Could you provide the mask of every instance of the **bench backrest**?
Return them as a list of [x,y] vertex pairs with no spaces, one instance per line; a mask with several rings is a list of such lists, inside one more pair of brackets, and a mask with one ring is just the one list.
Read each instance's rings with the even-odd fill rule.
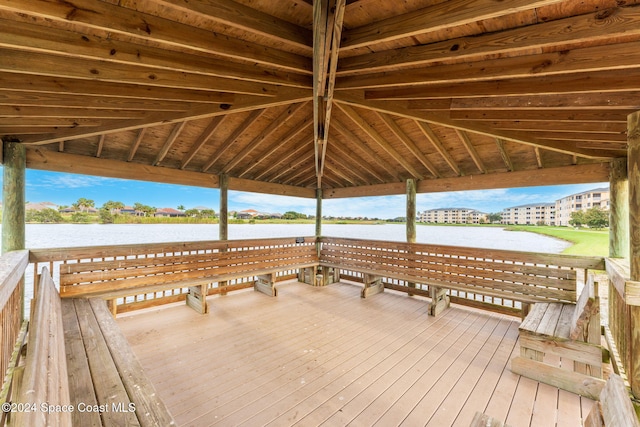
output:
[[71,412],[58,409],[48,410],[49,406],[44,409],[41,405],[70,405],[69,390],[62,319],[61,300],[53,281],[47,269],[43,268],[35,301],[35,306],[31,314],[24,375],[15,400],[18,404],[24,405],[32,410],[16,412],[15,425],[24,426],[71,426]]
[[589,274],[584,287],[577,301],[574,313],[572,317],[571,326],[570,338],[574,340],[579,340],[596,344],[600,344],[600,304],[598,294],[598,289],[593,274]]

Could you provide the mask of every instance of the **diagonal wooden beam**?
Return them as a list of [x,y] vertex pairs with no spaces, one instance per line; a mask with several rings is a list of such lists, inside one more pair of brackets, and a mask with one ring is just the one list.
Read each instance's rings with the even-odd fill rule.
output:
[[152,164],[153,166],[157,166],[165,157],[171,147],[175,142],[178,137],[184,128],[187,122],[183,121],[184,122],[177,123],[173,128],[170,134]]
[[462,174],[456,162],[453,158],[448,152],[438,137],[435,133],[431,128],[428,123],[424,122],[416,121],[417,124],[420,129],[429,142],[434,146],[437,151],[443,158],[456,175],[461,176]]
[[343,112],[364,132],[388,154],[394,159],[414,178],[419,179],[423,179],[423,176],[401,155],[370,125],[349,105],[339,103],[338,105],[341,111]]
[[252,110],[249,115],[245,119],[220,145],[218,150],[209,159],[202,168],[202,172],[205,172],[212,167],[217,160],[231,147],[237,138],[241,135],[264,113],[265,109]]
[[300,110],[306,106],[306,103],[300,103],[287,108],[250,142],[248,143],[246,147],[224,166],[221,173],[227,174],[236,166],[245,159],[246,156],[253,151],[269,137],[274,132],[279,128],[287,121],[297,114]]
[[271,166],[259,173],[254,179],[257,180],[263,180],[270,181],[271,174],[279,172],[275,171],[289,168],[288,162],[292,159],[298,158],[304,154],[310,152],[309,148],[312,146],[312,138],[308,139],[304,138],[297,143],[290,151],[276,162],[272,162]]
[[302,133],[310,130],[312,126],[312,119],[307,117],[293,125],[292,128],[275,143],[268,147],[266,151],[260,154],[259,158],[257,159],[249,165],[245,165],[245,169],[238,176],[242,178],[246,176],[253,168],[266,161],[282,147],[290,141],[297,137]]
[[496,145],[505,165],[506,166],[508,171],[514,171],[514,167],[512,162],[505,148],[505,141],[499,138],[496,138]]
[[456,133],[472,158],[474,162],[478,168],[482,173],[487,173],[487,170],[479,155],[477,151],[470,140],[467,134],[463,131],[456,129]]
[[132,161],[143,138],[146,132],[147,128],[143,128],[139,130],[135,140],[129,151],[129,153],[127,161]]
[[232,105],[225,104],[217,105],[200,105],[193,107],[186,111],[173,113],[153,113],[143,119],[115,121],[107,125],[86,129],[75,129],[43,135],[30,135],[19,138],[22,143],[41,145],[66,140],[75,139],[136,129],[171,123],[225,115],[237,112],[243,112],[310,100],[311,96],[310,92],[296,89],[283,88],[277,96],[264,98],[246,97],[237,97],[237,102]]
[[101,156],[104,144],[105,139],[105,135],[101,135],[99,138],[95,157],[99,158]]
[[196,154],[207,142],[213,135],[226,116],[217,116],[212,119],[208,125],[198,137],[191,147],[189,151],[184,156],[181,162],[180,169],[184,169],[193,158]]
[[381,183],[385,182],[384,178],[373,170],[366,167],[362,169],[362,165],[366,165],[369,163],[361,156],[360,156],[354,151],[348,149],[342,144],[338,142],[331,144],[330,150],[335,151],[338,156],[350,167],[351,171],[355,174],[364,182],[372,182],[371,177],[373,177],[375,181]]
[[561,0],[511,0],[506,4],[500,1],[488,0],[451,0],[405,14],[397,16],[346,31],[343,40],[343,48],[350,50],[365,47],[377,43],[389,42],[398,39],[441,30],[453,27],[476,23],[480,21],[518,12],[529,10],[561,2]]
[[400,139],[409,150],[434,177],[441,177],[437,169],[433,164],[422,152],[417,146],[401,128],[397,124],[390,115],[382,113],[377,113],[388,127],[398,139]]
[[[339,121],[335,120],[334,123],[333,128],[345,137],[350,142],[348,143],[355,146],[367,155],[369,159],[375,163],[390,176],[396,181],[402,181],[397,173],[397,171],[388,164],[381,160],[377,154],[363,142],[345,126]],[[387,180],[383,178],[371,169],[369,172],[373,174],[383,182]]]
[[424,111],[410,110],[402,103],[391,101],[376,101],[363,99],[360,93],[354,92],[340,92],[338,99],[341,105],[345,104],[364,108],[380,112],[388,113],[422,122],[437,124],[455,129],[477,133],[493,137],[497,137],[529,145],[538,146],[551,150],[572,155],[576,154],[582,157],[601,159],[609,157],[606,153],[593,150],[578,148],[576,144],[558,143],[550,141],[542,141],[532,137],[529,133],[508,131],[493,128],[481,123],[469,121],[456,121],[442,114]]
[[209,31],[131,9],[106,2],[91,0],[80,0],[52,2],[47,0],[12,0],[8,2],[0,2],[0,9],[29,16],[31,15],[66,24],[71,23],[77,26],[82,26],[127,36],[144,43],[158,43],[227,57],[246,62],[255,63],[301,73],[311,74],[311,63],[309,59],[301,56],[249,42],[214,35]]
[[317,185],[320,189],[324,166],[334,94],[335,82],[345,5],[345,0],[315,0],[313,14],[314,41],[313,46],[313,55],[314,127],[314,146],[317,180]]

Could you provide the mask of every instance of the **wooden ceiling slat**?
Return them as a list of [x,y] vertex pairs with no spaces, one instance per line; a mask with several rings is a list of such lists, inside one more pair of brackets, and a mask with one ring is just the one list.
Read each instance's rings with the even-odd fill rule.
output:
[[627,115],[634,111],[633,109],[613,110],[606,110],[602,109],[585,109],[581,110],[565,109],[547,109],[541,110],[527,109],[481,110],[452,110],[449,114],[450,118],[456,120],[487,121],[507,121],[516,120],[521,122],[528,121],[567,122],[571,123],[576,122],[586,123],[591,122],[598,123],[602,122],[609,123],[623,123],[626,129]]
[[208,31],[170,20],[100,1],[86,0],[75,0],[71,2],[52,2],[45,0],[13,0],[9,3],[0,3],[0,9],[20,13],[27,11],[31,14],[50,20],[79,25],[132,37],[143,42],[158,42],[177,47],[184,47],[190,50],[198,50],[206,53],[219,55],[245,62],[257,63],[291,71],[310,74],[311,66],[310,60],[301,56],[239,40],[213,35]]
[[365,185],[372,181],[371,176],[380,183],[384,182],[384,180],[380,179],[370,172],[370,168],[361,166],[365,163],[362,158],[356,158],[353,153],[346,150],[337,142],[332,144],[328,149],[329,153],[327,159],[335,165],[340,165],[344,166],[344,171],[349,173],[361,183],[360,185]]
[[0,41],[0,46],[32,53],[48,53],[71,58],[99,61],[106,61],[125,65],[146,66],[152,69],[158,69],[217,77],[231,78],[241,80],[298,87],[309,87],[311,80],[306,75],[254,67],[248,68],[228,61],[224,63],[214,56],[175,51],[126,42],[91,34],[78,34],[48,26],[31,24],[0,19],[0,33],[4,34]]
[[[437,4],[416,11],[345,31],[343,45],[344,49],[353,49],[368,46],[374,43],[379,43],[417,35],[423,33],[430,32],[477,22],[483,20],[502,16],[508,13],[514,13],[518,11],[528,10],[560,2],[562,0],[510,0],[507,9],[503,3],[489,0],[451,0]],[[430,19],[425,19],[426,15]]]
[[184,0],[159,0],[159,3],[170,5],[183,13],[216,21],[222,24],[227,25],[264,36],[270,39],[278,41],[307,50],[310,55],[311,51],[312,35],[310,31],[252,8],[230,0],[216,0],[212,2],[191,2]]
[[577,43],[605,43],[609,40],[621,37],[640,36],[640,7],[622,7],[611,10],[598,10],[593,13],[565,18],[498,32],[483,34],[472,37],[456,38],[440,42],[370,53],[362,55],[343,58],[339,63],[338,76],[395,70],[408,67],[423,66],[430,63],[455,60],[477,60],[492,55],[505,54],[520,51],[540,50],[546,48],[562,50]]
[[456,175],[460,176],[462,174],[459,167],[456,162],[448,152],[438,137],[427,123],[421,122],[417,122],[417,124],[425,136],[428,141],[434,146],[437,151],[443,158]]
[[313,146],[313,140],[311,139],[304,138],[288,150],[290,151],[280,158],[278,162],[272,162],[269,167],[260,172],[254,179],[259,180],[271,181],[270,177],[278,174],[283,170],[287,170],[289,167],[289,161],[299,157],[306,153],[312,152]]
[[640,62],[640,41],[626,43],[567,50],[550,53],[541,53],[523,56],[485,60],[446,65],[424,66],[418,69],[403,70],[373,74],[342,77],[335,87],[339,89],[369,89],[391,87],[415,86],[417,81],[421,84],[449,84],[463,82],[490,81],[505,79],[548,76],[579,73],[583,74],[597,71],[636,68]]
[[112,119],[135,118],[141,118],[145,116],[143,111],[129,110],[101,109],[97,110],[85,108],[67,108],[63,107],[49,108],[42,106],[28,106],[6,105],[0,105],[0,117],[5,118],[36,118],[40,119],[47,118],[95,119]]

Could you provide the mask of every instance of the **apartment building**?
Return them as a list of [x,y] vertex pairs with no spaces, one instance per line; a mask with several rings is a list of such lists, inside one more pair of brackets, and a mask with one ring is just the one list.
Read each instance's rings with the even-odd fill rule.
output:
[[540,203],[536,204],[530,204],[512,207],[504,209],[501,214],[502,216],[501,224],[526,225],[538,225],[542,224],[547,225],[554,225],[556,220],[555,215],[556,207],[556,203]]
[[487,214],[473,209],[465,208],[442,208],[427,210],[418,213],[418,221],[428,223],[461,224],[478,224],[488,222],[487,218]]
[[585,211],[593,207],[598,207],[604,210],[608,210],[609,208],[610,195],[609,188],[603,187],[576,194],[570,195],[556,201],[555,206],[556,225],[561,226],[568,226],[571,218],[571,213],[580,210]]

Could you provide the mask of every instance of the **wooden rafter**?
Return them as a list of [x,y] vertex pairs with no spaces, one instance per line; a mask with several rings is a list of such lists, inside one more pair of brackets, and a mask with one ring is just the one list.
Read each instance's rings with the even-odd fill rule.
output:
[[135,156],[135,155],[146,132],[147,128],[143,128],[138,131],[136,138],[129,151],[128,158],[127,156],[127,161],[132,161]]
[[227,162],[225,166],[222,170],[222,173],[228,173],[241,162],[254,150],[270,136],[274,132],[279,128],[289,119],[295,116],[301,109],[305,107],[306,103],[298,103],[300,104],[295,104],[286,109],[263,130],[241,151],[231,160]]
[[324,168],[333,101],[336,74],[345,6],[345,0],[315,0],[313,14],[314,37],[313,44],[313,80],[314,138],[315,164],[318,188],[322,187],[321,182]]
[[157,166],[165,157],[172,146],[175,142],[186,125],[186,121],[175,124],[172,130],[159,152],[152,164],[153,166]]
[[513,163],[512,163],[511,159],[508,154],[505,147],[505,141],[499,138],[496,138],[496,146],[499,152],[508,171],[513,171],[514,169]]
[[411,164],[386,141],[373,127],[362,118],[363,117],[349,105],[339,104],[339,108],[343,112],[367,135],[396,161],[414,178],[419,179],[423,179],[422,174],[417,171]]
[[244,120],[240,126],[236,127],[236,129],[221,143],[216,151],[202,167],[202,171],[205,172],[211,168],[220,158],[225,152],[228,152],[235,140],[243,134],[249,126],[250,127],[265,111],[265,109],[252,110],[249,115]]
[[277,173],[276,170],[281,171],[290,168],[290,160],[300,157],[304,153],[310,153],[309,149],[312,144],[311,139],[304,138],[294,145],[288,153],[279,159],[279,162],[273,162],[269,167],[258,174],[254,179],[259,180],[264,179],[267,181],[271,181],[268,177],[273,176],[270,174]]
[[470,140],[467,134],[463,131],[456,129],[456,133],[460,139],[463,145],[466,149],[476,165],[481,173],[487,173],[487,170],[484,164],[477,151]]
[[208,142],[215,132],[216,130],[224,120],[226,116],[217,116],[212,119],[207,126],[193,143],[191,147],[188,152],[184,155],[181,161],[180,169],[184,169],[190,163],[193,158],[202,147]]
[[96,155],[95,157],[99,158],[101,156],[104,145],[105,139],[105,135],[101,135],[99,138],[97,146]]
[[416,123],[427,139],[434,147],[446,162],[456,175],[460,176],[462,174],[459,167],[456,162],[443,145],[438,137],[427,123],[417,121]]

